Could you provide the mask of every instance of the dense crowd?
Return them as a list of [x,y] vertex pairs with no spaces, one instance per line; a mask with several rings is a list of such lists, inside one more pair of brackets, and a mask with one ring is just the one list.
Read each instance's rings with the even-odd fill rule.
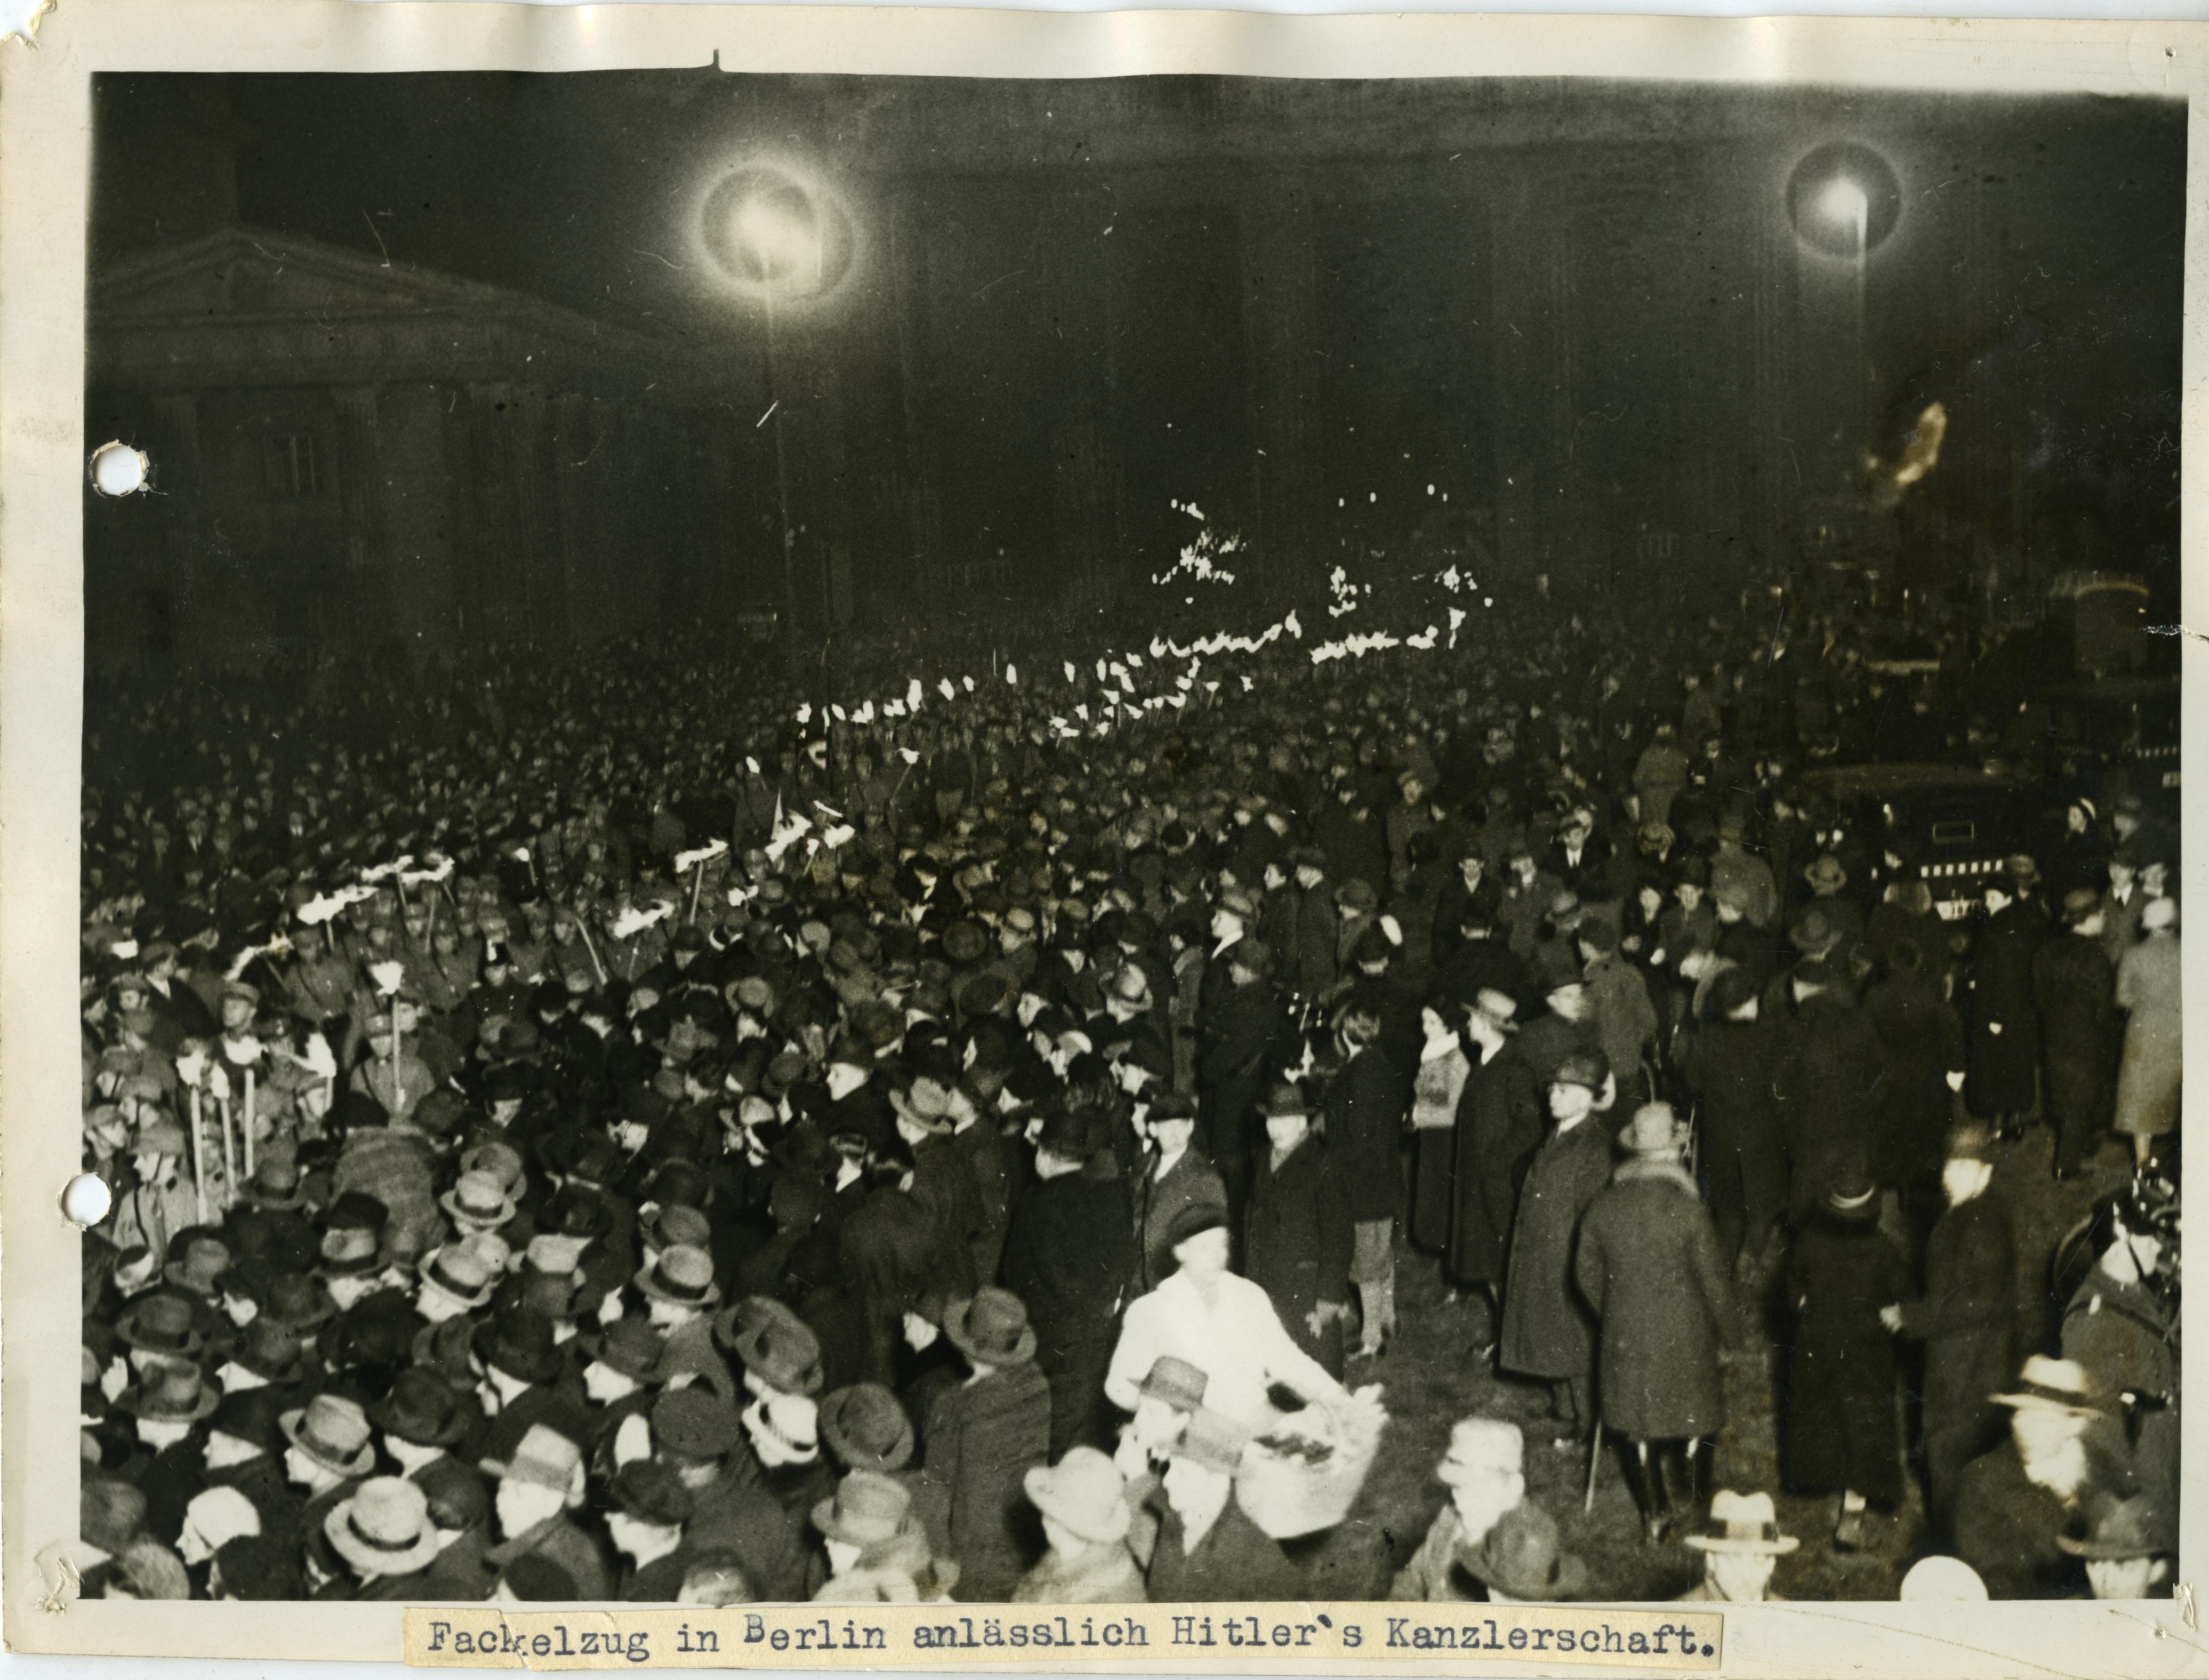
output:
[[[1532,599],[1387,645],[1315,659],[1302,632],[1066,660],[1039,635],[975,643],[966,676],[936,641],[847,645],[820,693],[695,640],[476,659],[431,672],[337,663],[158,684],[126,677],[87,695],[82,980],[85,1163],[112,1187],[113,1213],[84,1239],[82,1560],[88,1593],[169,1598],[684,1601],[1604,1597],[1526,1487],[1526,1429],[1477,1412],[1452,1430],[1424,1538],[1339,1543],[1387,1435],[1390,1363],[1414,1356],[1541,1387],[1558,1443],[1622,1464],[1651,1540],[1682,1537],[1707,1560],[1701,1598],[1762,1598],[1785,1552],[1772,1488],[1712,1485],[1726,1351],[1762,1331],[1743,1284],[1779,1279],[1785,1490],[1830,1496],[1828,1545],[1861,1545],[1865,1511],[1924,1504],[1912,1596],[2142,1596],[2167,1578],[2176,1510],[2176,843],[2116,761],[2067,779],[2043,762],[2030,703],[1988,695],[1986,647],[1963,621],[1923,627],[1933,659],[1898,675],[1863,659],[1853,622],[1761,589],[1706,621],[1651,626]],[[1942,919],[1917,858],[1803,782],[1815,764],[1994,759],[2028,777],[2043,808],[1968,918]],[[2058,1255],[2024,1255],[1992,1163],[2044,1128],[2056,1174],[2107,1178],[2093,1222]],[[1492,1305],[1480,1345],[1436,1352],[1396,1315],[1396,1273],[1414,1265]],[[2040,1339],[2019,1300],[2024,1276],[2062,1279],[2060,1329]]]

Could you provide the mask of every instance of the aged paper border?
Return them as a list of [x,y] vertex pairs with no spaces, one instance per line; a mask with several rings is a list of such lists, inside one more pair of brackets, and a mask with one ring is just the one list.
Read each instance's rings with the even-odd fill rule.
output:
[[[2191,100],[2183,451],[2184,764],[2193,789],[2209,694],[2209,582],[2199,515],[2205,486],[2203,373],[2209,341],[2209,219],[2200,214],[2209,171],[2209,24],[1456,15],[1295,17],[1212,12],[1087,14],[646,5],[347,4],[342,0],[63,0],[43,21],[36,49],[0,45],[0,1125],[4,1269],[0,1269],[0,1595],[6,1644],[15,1651],[398,1661],[402,1654],[399,1605],[75,1604],[51,1611],[39,1551],[75,1534],[78,1237],[57,1211],[60,1189],[75,1167],[77,1081],[69,988],[76,947],[83,483],[83,298],[91,73],[98,69],[235,70],[565,69],[703,65],[766,71],[1068,76],[1149,73],[1354,76],[1560,75],[1988,91],[2164,94]],[[2186,1599],[2130,1605],[2021,1604],[1987,1606],[1809,1604],[1737,1608],[1726,1615],[1725,1671],[1738,1676],[2209,1674],[2209,1637]],[[2209,1499],[2188,1496],[2178,1581],[2209,1599]],[[2188,912],[2209,887],[2209,823],[2193,822],[2182,836]],[[1388,1662],[1376,1656],[1366,1670],[1565,1673],[1573,1665]],[[2190,1463],[2203,1464],[2209,1391],[2200,1383],[2185,1406]],[[1165,1671],[1257,1672],[1290,1665],[1153,1659]],[[2185,962],[2188,995],[2209,997],[2209,939],[2195,939]],[[1129,1663],[1018,1665],[1127,1672]],[[2198,1347],[2207,1306],[2188,1304]],[[2207,1181],[2188,1196],[2199,1223]]]

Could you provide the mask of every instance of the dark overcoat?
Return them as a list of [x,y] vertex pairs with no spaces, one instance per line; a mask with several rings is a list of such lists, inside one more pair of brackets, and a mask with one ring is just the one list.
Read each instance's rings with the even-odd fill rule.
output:
[[2106,1129],[2111,1118],[2122,1032],[2115,1004],[2116,972],[2098,940],[2073,931],[2049,939],[2034,955],[2031,970],[2032,991],[2039,1017],[2044,1071],[2043,1092],[2048,1118],[2066,1133],[2068,1141],[2089,1139]]
[[1596,1196],[1583,1218],[1574,1261],[1574,1279],[1599,1321],[1598,1386],[1604,1426],[1633,1440],[1675,1439],[1715,1434],[1724,1419],[1718,1351],[1732,1339],[1730,1292],[1709,1216],[1685,1171],[1670,1161],[1633,1158],[1619,1165],[1610,1184]]
[[1507,1273],[1500,1363],[1508,1370],[1550,1380],[1586,1376],[1591,1368],[1594,1346],[1592,1317],[1573,1279],[1574,1249],[1583,1213],[1610,1181],[1613,1165],[1611,1137],[1598,1117],[1592,1115],[1568,1131],[1553,1131],[1535,1156],[1521,1189]]
[[2001,1414],[1990,1395],[2007,1389],[2018,1370],[2018,1271],[2013,1230],[2007,1209],[1989,1191],[1945,1212],[1928,1238],[1924,1260],[1924,1292],[1920,1298],[1901,1302],[1905,1333],[1924,1341],[1923,1428],[1928,1460],[1929,1502],[1936,1526],[1946,1521],[1963,1466],[1991,1442]]
[[1399,1075],[1378,1045],[1369,1045],[1353,1054],[1329,1085],[1323,1104],[1328,1149],[1339,1174],[1352,1219],[1361,1222],[1394,1219],[1399,1212],[1404,1193],[1400,1141],[1407,1106]]
[[1159,1494],[1154,1502],[1160,1523],[1147,1576],[1148,1598],[1153,1603],[1297,1602],[1306,1594],[1305,1578],[1277,1543],[1256,1526],[1231,1493],[1225,1508],[1193,1550],[1185,1547],[1181,1520]]
[[2041,1054],[2039,1019],[2031,985],[2032,961],[2050,933],[2047,917],[2037,901],[2025,899],[2011,904],[1988,919],[1972,954],[1967,982],[1971,996],[1967,1093],[1972,1111],[1984,1117],[2025,1113],[2034,1106]]
[[1461,1283],[1502,1283],[1521,1186],[1544,1135],[1545,1104],[1533,1072],[1513,1044],[1508,1044],[1484,1064],[1474,1059],[1460,1096],[1457,1113],[1454,1215],[1448,1260],[1449,1274]]
[[1074,1445],[1093,1444],[1103,1384],[1117,1331],[1116,1313],[1130,1269],[1133,1235],[1125,1183],[1076,1171],[1029,1184],[1015,1198],[1003,1255],[1000,1281],[1026,1304],[1038,1339],[1036,1360],[1052,1388],[1052,1449],[1056,1456]]
[[1185,1207],[1203,1206],[1225,1213],[1229,1203],[1220,1174],[1205,1153],[1191,1144],[1160,1177],[1156,1170],[1158,1157],[1155,1151],[1143,1157],[1130,1185],[1133,1239],[1129,1254],[1131,1280],[1127,1297],[1129,1301],[1155,1288],[1177,1269],[1166,1238],[1176,1217]]
[[1267,1155],[1257,1161],[1249,1195],[1244,1223],[1244,1274],[1266,1290],[1282,1324],[1297,1345],[1339,1380],[1345,1363],[1339,1318],[1315,1335],[1308,1321],[1318,1303],[1346,1304],[1350,1298],[1348,1274],[1353,1247],[1351,1207],[1328,1143],[1309,1135],[1278,1165]]
[[1901,1254],[1870,1219],[1845,1221],[1824,1213],[1797,1235],[1789,1257],[1785,1298],[1792,1319],[1785,1437],[1786,1484],[1796,1492],[1825,1495],[1851,1489],[1887,1508],[1899,1507],[1905,1492],[1899,1457],[1895,1399],[1899,1365],[1893,1338],[1879,1316],[1881,1308],[1899,1303],[1911,1293],[1911,1280]]
[[961,1567],[957,1594],[967,1600],[1005,1600],[1043,1551],[1040,1528],[1024,1488],[1025,1472],[1048,1461],[1051,1430],[1050,1388],[1042,1373],[1032,1360],[999,1370],[984,1379],[941,1391],[931,1404],[924,1430],[925,1478],[948,1498],[950,1553]]
[[1867,1159],[1883,1081],[1884,1056],[1876,1030],[1860,1009],[1833,990],[1805,997],[1780,1031],[1773,1090],[1782,1109],[1788,1141],[1791,1206],[1798,1216],[1814,1207],[1842,1163]]
[[1965,1070],[1964,1040],[1960,1020],[1935,984],[1921,974],[1893,978],[1870,989],[1863,1009],[1877,1033],[1884,1053],[1885,1080],[1866,1165],[1879,1183],[1899,1187],[1938,1175],[1954,1101],[1947,1075]]
[[1724,1249],[1738,1252],[1745,1231],[1767,1234],[1786,1207],[1787,1146],[1783,1114],[1773,1095],[1774,1030],[1764,1022],[1718,1020],[1705,1024],[1696,1033],[1687,1060],[1687,1081],[1697,1096],[1702,1161],[1711,1185],[1711,1209]]

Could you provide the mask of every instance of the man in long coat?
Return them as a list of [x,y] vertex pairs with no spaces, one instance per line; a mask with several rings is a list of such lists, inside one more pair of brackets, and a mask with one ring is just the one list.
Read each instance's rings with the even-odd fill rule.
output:
[[1652,1539],[1663,1532],[1676,1495],[1667,1472],[1679,1472],[1678,1496],[1690,1509],[1699,1496],[1694,1467],[1703,1438],[1714,1436],[1723,1420],[1718,1350],[1733,1340],[1731,1299],[1715,1232],[1693,1181],[1682,1165],[1680,1130],[1671,1105],[1659,1102],[1640,1107],[1622,1137],[1629,1153],[1583,1216],[1574,1262],[1574,1279],[1600,1322],[1599,1412],[1605,1428],[1630,1443],[1629,1474]]
[[960,1593],[972,1601],[1006,1599],[1041,1550],[1027,1532],[1033,1516],[1026,1497],[1024,1478],[1027,1469],[1047,1462],[1051,1434],[1050,1387],[1032,1360],[1038,1341],[1020,1300],[1003,1290],[984,1287],[972,1301],[956,1304],[946,1315],[945,1332],[975,1370],[973,1379],[940,1394],[931,1404],[922,1436],[926,1452],[923,1478],[947,1497],[951,1555],[960,1564]]
[[1051,1450],[1055,1459],[1075,1445],[1098,1445],[1103,1383],[1116,1334],[1115,1315],[1129,1273],[1132,1222],[1123,1180],[1087,1171],[1092,1149],[1086,1116],[1060,1109],[1047,1117],[1037,1141],[1036,1177],[1015,1199],[1002,1263],[1002,1283],[1026,1304],[1038,1339],[1036,1362],[1051,1390]]
[[1592,1422],[1593,1334],[1592,1319],[1573,1278],[1574,1248],[1584,1212],[1610,1181],[1612,1167],[1611,1135],[1593,1111],[1594,1101],[1610,1076],[1598,1051],[1569,1057],[1550,1087],[1549,1099],[1556,1125],[1535,1157],[1522,1188],[1507,1274],[1500,1364],[1505,1370],[1550,1382],[1553,1410],[1571,1439]]
[[2100,942],[2104,912],[2098,893],[2081,888],[2066,894],[2062,914],[2065,930],[2042,944],[2031,961],[2032,992],[2040,1019],[2045,1111],[2056,1132],[2053,1175],[2060,1180],[2079,1171],[2107,1128],[2113,1111],[2116,1075],[2122,1039],[2115,1002],[2116,973]]
[[1131,1271],[1129,1300],[1153,1290],[1176,1270],[1176,1263],[1166,1237],[1180,1212],[1192,1205],[1216,1209],[1224,1218],[1227,1211],[1226,1191],[1216,1166],[1192,1141],[1195,1125],[1195,1099],[1179,1092],[1161,1093],[1151,1105],[1147,1123],[1152,1143],[1137,1166],[1130,1192],[1133,1242],[1129,1258]]
[[1706,1002],[1706,1019],[1688,1051],[1686,1081],[1700,1100],[1702,1158],[1710,1185],[1710,1207],[1721,1253],[1730,1263],[1761,1255],[1787,1207],[1787,1146],[1784,1115],[1772,1098],[1775,1031],[1760,1019],[1761,1000],[1754,972],[1735,966],[1713,977]]
[[1223,960],[1229,970],[1228,980],[1217,994],[1217,1003],[1199,1023],[1200,1048],[1197,1074],[1203,1101],[1199,1135],[1227,1187],[1230,1207],[1239,1213],[1250,1169],[1251,1115],[1279,1069],[1273,1064],[1296,1059],[1288,1042],[1294,1035],[1273,978],[1275,954],[1259,940],[1245,937],[1230,947]]
[[1244,1224],[1244,1274],[1267,1291],[1283,1326],[1300,1346],[1339,1381],[1345,1365],[1342,1326],[1347,1316],[1353,1243],[1351,1207],[1330,1145],[1310,1135],[1308,1105],[1291,1084],[1279,1083],[1268,1093],[1264,1107],[1270,1147],[1254,1174]]
[[2013,1229],[2006,1206],[1988,1192],[1992,1176],[1991,1137],[1985,1127],[1971,1124],[1957,1128],[1950,1141],[1942,1183],[1951,1205],[1931,1231],[1924,1255],[1924,1292],[1917,1300],[1893,1304],[1881,1310],[1888,1328],[1924,1342],[1923,1430],[1933,1532],[1947,1533],[1964,1466],[1989,1445],[1999,1416],[1994,1396],[2016,1370],[2018,1339],[2018,1270]]
[[1351,1274],[1361,1305],[1361,1356],[1376,1356],[1394,1328],[1394,1278],[1391,1237],[1404,1194],[1399,1143],[1405,1108],[1399,1075],[1379,1042],[1381,1018],[1368,1001],[1357,998],[1345,1009],[1336,1036],[1346,1059],[1328,1087],[1324,1104],[1330,1159],[1340,1177],[1354,1233],[1355,1249]]
[[2039,1017],[2032,991],[2032,962],[2051,931],[2043,906],[2031,890],[2037,874],[2030,857],[2011,858],[2006,888],[1991,886],[1985,895],[1991,912],[1973,950],[1967,982],[1971,997],[1967,1093],[1971,1113],[1994,1123],[1998,1135],[2016,1129],[2036,1104],[2041,1059]]
[[1448,1258],[1448,1274],[1460,1284],[1484,1286],[1494,1298],[1495,1322],[1499,1328],[1505,1264],[1521,1185],[1542,1139],[1546,1118],[1544,1096],[1532,1071],[1507,1034],[1517,1007],[1512,994],[1484,987],[1467,1015],[1468,1075],[1460,1099],[1455,1131],[1455,1201]]
[[1915,1231],[1922,1232],[1938,1212],[1936,1191],[1945,1140],[1965,1078],[1965,1045],[1961,1021],[1925,964],[1921,948],[1911,942],[1897,941],[1884,949],[1886,975],[1868,991],[1863,1009],[1876,1032],[1884,1056],[1885,1080],[1867,1162],[1875,1183],[1899,1189]]
[[1822,959],[1810,958],[1797,965],[1788,982],[1795,1003],[1793,1017],[1780,1028],[1773,1087],[1786,1130],[1791,1169],[1790,1206],[1798,1216],[1814,1207],[1829,1184],[1836,1164],[1864,1158],[1883,1081],[1884,1055],[1876,1031],[1849,996],[1846,981]]

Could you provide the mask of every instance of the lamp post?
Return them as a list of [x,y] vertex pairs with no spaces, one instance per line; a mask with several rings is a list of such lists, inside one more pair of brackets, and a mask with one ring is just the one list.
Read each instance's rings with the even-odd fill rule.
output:
[[795,532],[792,522],[786,451],[776,374],[776,296],[778,286],[808,272],[815,287],[820,284],[823,258],[822,238],[802,199],[794,202],[762,190],[744,201],[736,211],[734,231],[737,243],[759,275],[764,296],[765,335],[765,379],[776,467],[778,511],[780,528],[783,606],[786,656],[795,667],[798,659],[797,636],[798,600],[795,562]]
[[[1899,181],[1893,167],[1877,149],[1858,142],[1840,139],[1818,146],[1800,159],[1789,177],[1785,196],[1788,215],[1804,253],[1805,298],[1823,292],[1833,322],[1822,334],[1829,354],[1847,364],[1831,372],[1825,388],[1844,478],[1855,476],[1871,439],[1873,387],[1869,328],[1868,288],[1869,255],[1893,232],[1904,214]],[[1846,285],[1846,301],[1834,295],[1834,287]]]

